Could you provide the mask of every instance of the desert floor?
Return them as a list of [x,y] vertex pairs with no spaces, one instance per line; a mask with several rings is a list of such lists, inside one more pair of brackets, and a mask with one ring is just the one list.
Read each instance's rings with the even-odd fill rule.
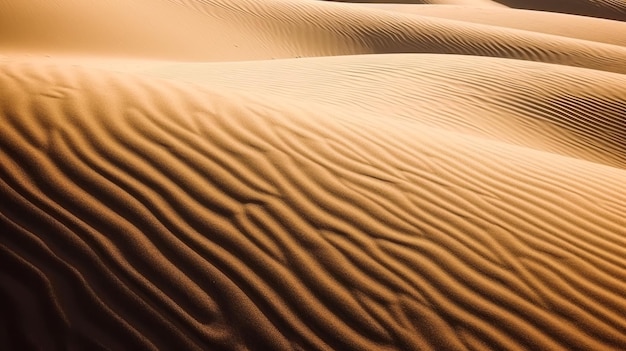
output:
[[626,0],[441,0],[388,3],[289,0],[0,0],[0,350],[626,350]]

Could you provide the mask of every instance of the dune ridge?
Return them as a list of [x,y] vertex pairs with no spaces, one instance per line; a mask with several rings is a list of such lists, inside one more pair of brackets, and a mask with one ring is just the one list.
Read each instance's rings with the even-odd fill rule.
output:
[[379,119],[396,124],[398,119],[414,121],[434,127],[475,135],[626,169],[626,126],[623,121],[626,104],[626,79],[623,75],[533,62],[477,57],[426,54],[420,55],[368,55],[351,58],[333,57],[257,62],[179,64],[159,66],[141,73],[241,92],[284,98],[306,105],[314,102],[334,109],[346,109],[364,120]]
[[[626,73],[626,47],[520,30],[424,16],[419,16],[311,0],[272,0],[261,2],[248,0],[234,2],[219,0],[162,0],[180,9],[181,13],[175,12],[176,16],[186,17],[186,13],[191,13],[188,30],[178,29],[172,31],[169,39],[163,39],[163,32],[148,36],[142,22],[132,25],[122,10],[111,11],[125,26],[101,26],[97,11],[88,11],[83,21],[91,23],[82,31],[68,31],[63,23],[72,17],[62,16],[52,21],[51,25],[41,25],[39,30],[25,30],[20,24],[36,21],[30,14],[9,8],[3,13],[6,20],[15,17],[20,21],[5,21],[6,32],[31,33],[35,38],[21,39],[22,47],[0,42],[0,46],[16,51],[33,49],[30,45],[23,44],[44,34],[64,38],[67,52],[80,54],[93,50],[81,45],[86,34],[94,34],[97,45],[112,55],[129,55],[126,48],[145,41],[139,48],[147,46],[155,49],[134,50],[130,54],[159,59],[222,61],[227,60],[251,60],[316,56],[398,53],[438,53],[497,57],[553,63],[620,73]],[[166,21],[169,7],[160,8],[150,18],[152,22]],[[124,45],[102,39],[103,32],[121,40]],[[216,35],[222,27],[225,35]],[[194,46],[201,48],[189,54]],[[187,40],[191,46],[183,45]],[[179,56],[173,57],[172,50]],[[68,0],[68,7],[74,3]]]
[[[69,344],[107,349],[129,346],[144,349],[183,348],[362,349],[468,349],[481,344],[503,349],[622,348],[625,344],[624,296],[624,216],[626,171],[417,124],[411,129],[373,120],[368,123],[346,114],[317,112],[236,94],[221,95],[202,87],[78,68],[3,64],[1,83],[13,94],[2,103],[2,194],[12,201],[1,205],[4,260],[31,275],[3,278],[24,289],[34,284],[46,288],[33,297],[50,311],[49,321],[64,320],[62,326],[41,326],[51,349]],[[22,299],[10,289],[18,338],[28,339],[31,315]],[[97,309],[97,321],[84,314]],[[54,228],[54,235],[45,235],[47,228]],[[60,337],[49,331],[64,330]]]
[[577,0],[564,2],[559,0],[548,0],[544,1],[540,0],[497,0],[500,4],[515,8],[567,13],[622,21],[626,21],[626,1],[620,0]]
[[[519,30],[422,16],[408,16],[401,13],[395,13],[333,3],[309,1],[272,0],[261,3],[244,1],[234,3],[218,0],[167,0],[197,10],[208,15],[222,17],[241,22],[245,25],[263,23],[262,27],[255,28],[262,33],[270,33],[290,51],[298,50],[300,56],[342,55],[350,54],[423,53],[459,54],[511,58],[561,64],[621,73],[626,73],[622,58],[626,58],[626,48],[617,46]],[[300,46],[304,43],[316,45],[324,44],[314,49]],[[301,41],[300,34],[308,39]],[[293,37],[298,38],[295,42],[291,41]]]
[[626,46],[626,38],[620,34],[626,31],[626,23],[620,21],[550,12],[504,8],[489,8],[484,6],[432,5],[363,3],[359,6],[367,6],[373,8],[425,16],[437,17],[455,20],[531,31],[605,43],[615,45]]
[[579,15],[622,21],[626,21],[626,1],[622,0],[573,0],[569,1],[555,0],[447,0],[355,0],[351,1],[345,0],[326,0],[331,1],[376,4],[401,4],[414,5],[418,4],[433,5],[446,5],[479,6],[485,8],[503,8],[507,7],[517,9],[523,9]]

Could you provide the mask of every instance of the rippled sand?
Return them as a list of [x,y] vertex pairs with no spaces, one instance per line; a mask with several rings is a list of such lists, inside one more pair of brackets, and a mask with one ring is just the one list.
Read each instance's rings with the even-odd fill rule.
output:
[[308,0],[115,0],[95,2],[72,0],[0,1],[0,350],[626,350],[626,35],[626,2],[615,0],[579,0],[566,7],[559,1],[406,1],[402,4],[345,3]]

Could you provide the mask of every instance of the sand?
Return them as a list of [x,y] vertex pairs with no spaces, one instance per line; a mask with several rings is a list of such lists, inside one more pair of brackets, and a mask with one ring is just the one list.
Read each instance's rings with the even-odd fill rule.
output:
[[415,1],[403,4],[372,4],[298,0],[116,0],[88,3],[75,0],[31,1],[6,0],[0,3],[0,350],[621,350],[626,348],[626,48],[623,36],[623,1],[593,1]]

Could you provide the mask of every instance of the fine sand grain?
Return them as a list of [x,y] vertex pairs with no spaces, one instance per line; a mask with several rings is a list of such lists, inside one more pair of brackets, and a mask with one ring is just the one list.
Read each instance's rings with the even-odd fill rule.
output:
[[[620,30],[621,1],[544,2],[466,1],[414,1],[409,4],[356,4],[307,0],[117,0],[89,3],[73,0],[0,0],[0,350],[626,350],[626,48]],[[559,13],[519,10],[506,6],[551,10]],[[603,14],[597,19],[564,13]]]

